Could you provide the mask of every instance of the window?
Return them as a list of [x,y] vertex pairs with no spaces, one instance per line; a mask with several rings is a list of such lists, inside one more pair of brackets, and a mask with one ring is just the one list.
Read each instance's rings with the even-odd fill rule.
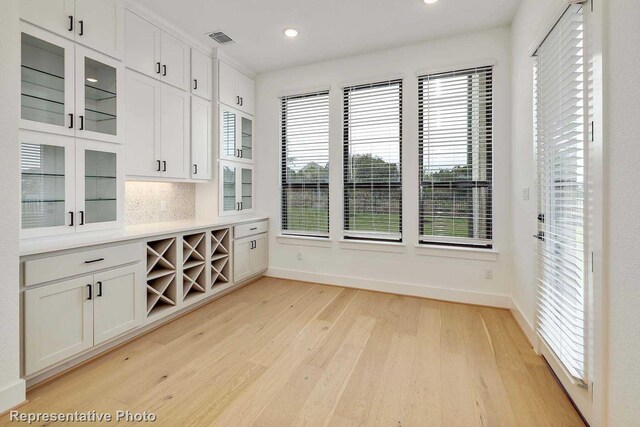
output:
[[378,83],[344,88],[344,234],[345,238],[358,239],[402,241],[401,215],[402,211],[401,160],[402,123],[402,80],[395,80]]
[[282,234],[327,237],[329,233],[329,92],[325,91],[311,94],[283,97],[281,103],[282,170],[281,175],[282,183]]
[[420,190],[419,213],[419,243],[425,243],[492,248],[492,67],[482,67],[451,72],[426,75],[419,78],[419,180]]
[[538,219],[538,302],[537,329],[544,341],[574,379],[586,384],[585,365],[586,339],[585,324],[585,273],[587,264],[585,258],[585,136],[586,117],[585,78],[582,5],[571,5],[537,51],[535,72],[536,78],[536,132],[539,212]]

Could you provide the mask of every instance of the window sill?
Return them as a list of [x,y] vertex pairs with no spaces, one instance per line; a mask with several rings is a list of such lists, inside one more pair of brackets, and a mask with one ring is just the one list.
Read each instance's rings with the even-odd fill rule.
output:
[[355,250],[390,253],[406,253],[406,244],[394,242],[372,241],[359,241],[355,240],[341,239],[339,243],[341,249],[351,250]]
[[328,238],[305,236],[282,235],[278,235],[277,238],[278,243],[282,244],[302,246],[318,247],[331,248],[333,244],[332,240]]
[[417,255],[437,257],[441,257],[463,259],[497,262],[499,257],[499,252],[491,249],[470,248],[458,247],[451,247],[439,245],[429,245],[419,244],[415,246],[415,251]]

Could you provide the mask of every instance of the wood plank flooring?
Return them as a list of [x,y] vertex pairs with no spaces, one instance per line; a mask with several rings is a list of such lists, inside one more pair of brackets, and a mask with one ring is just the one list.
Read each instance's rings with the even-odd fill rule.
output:
[[[28,392],[29,403],[20,408],[21,412],[117,411],[154,412],[158,419],[153,425],[174,426],[430,426],[583,426],[583,423],[543,361],[533,352],[509,311],[269,278],[263,278],[129,343],[44,385],[37,386]],[[0,425],[9,424],[7,415],[0,420]]]

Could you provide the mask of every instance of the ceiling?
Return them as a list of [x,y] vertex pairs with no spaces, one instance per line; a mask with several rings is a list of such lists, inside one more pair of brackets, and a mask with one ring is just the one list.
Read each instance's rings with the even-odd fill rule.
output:
[[[432,5],[425,5],[422,0],[174,0],[138,0],[138,2],[192,36],[214,47],[219,46],[207,37],[207,33],[220,30],[228,34],[236,42],[220,48],[232,57],[257,73],[400,46],[405,44],[510,24],[521,0],[442,0]],[[299,37],[288,40],[282,31],[289,26],[299,30]]]

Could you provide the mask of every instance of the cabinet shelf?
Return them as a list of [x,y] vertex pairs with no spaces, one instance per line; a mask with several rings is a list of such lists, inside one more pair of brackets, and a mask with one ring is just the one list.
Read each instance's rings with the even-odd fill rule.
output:
[[29,204],[48,203],[63,203],[66,201],[64,200],[23,200],[22,203]]
[[85,85],[85,95],[87,99],[93,101],[97,101],[95,102],[111,99],[115,99],[118,95],[114,92],[110,91],[93,86],[89,85]]

